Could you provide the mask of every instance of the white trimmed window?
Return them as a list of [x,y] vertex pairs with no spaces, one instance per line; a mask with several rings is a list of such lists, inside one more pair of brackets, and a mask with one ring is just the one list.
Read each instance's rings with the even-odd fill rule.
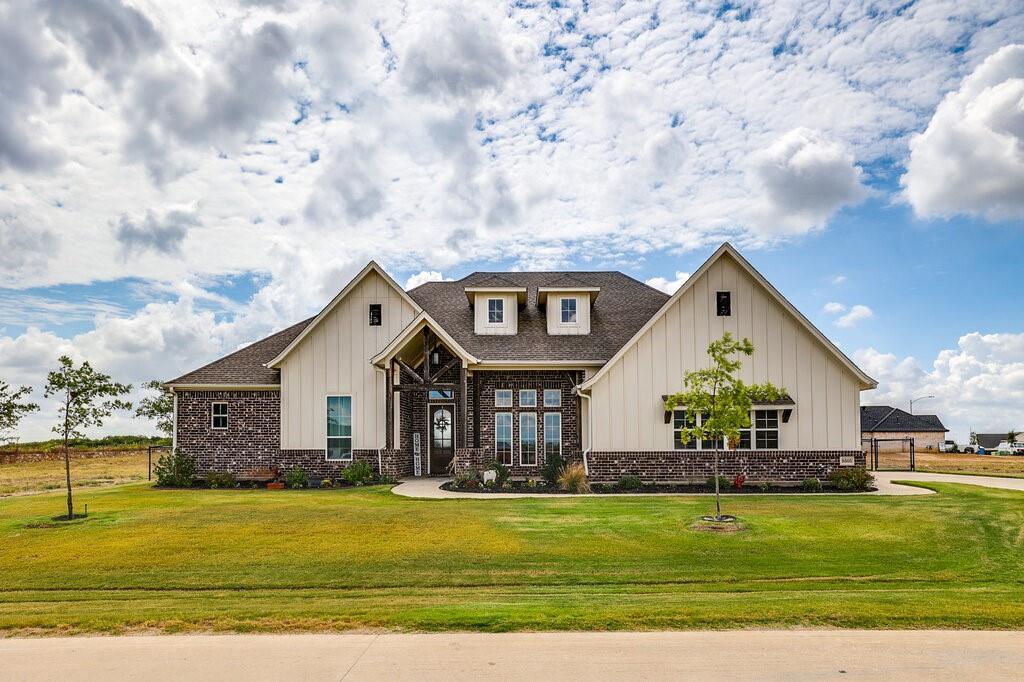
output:
[[519,426],[520,464],[524,466],[533,466],[537,464],[537,417],[536,413],[528,413],[524,412],[519,414]]
[[496,389],[494,397],[494,407],[513,407],[513,391],[510,389]]
[[352,450],[352,396],[327,396],[327,439],[326,460],[349,461],[353,459]]
[[544,430],[543,434],[544,442],[544,451],[546,459],[553,455],[561,455],[562,447],[561,413],[553,412],[544,413]]
[[754,427],[754,441],[757,449],[778,449],[779,445],[779,423],[778,410],[756,410],[753,421]]
[[504,324],[504,299],[498,298],[492,298],[487,300],[488,324]]
[[519,403],[520,407],[537,407],[537,393],[535,389],[521,389],[519,392]]
[[[708,415],[698,415],[684,409],[675,409],[673,413],[673,448],[694,450],[709,449],[715,449],[714,439],[707,439],[691,438],[688,443],[683,443],[682,430],[687,428],[691,429],[702,424]],[[720,450],[725,448],[724,441],[719,446]]]
[[577,298],[561,298],[561,324],[577,324],[578,320],[577,311]]
[[561,390],[557,389],[544,389],[543,394],[543,403],[544,407],[561,407]]
[[228,429],[229,421],[229,410],[227,402],[213,402],[211,405],[211,428],[217,430],[224,430]]
[[495,459],[505,465],[513,465],[513,414],[508,412],[495,413]]

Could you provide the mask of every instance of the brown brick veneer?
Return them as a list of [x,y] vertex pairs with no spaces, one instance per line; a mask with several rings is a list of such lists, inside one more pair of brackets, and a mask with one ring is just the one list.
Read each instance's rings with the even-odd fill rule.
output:
[[[644,482],[669,483],[685,483],[704,482],[714,474],[714,451],[642,451],[638,452],[590,452],[587,456],[591,482],[614,483],[627,474],[637,474]],[[720,452],[719,469],[721,475],[733,477],[743,472],[751,482],[769,481],[780,483],[797,483],[812,477],[823,479],[840,467],[840,456],[854,456],[855,466],[865,466],[865,454],[861,451],[801,451],[756,450],[735,452]]]

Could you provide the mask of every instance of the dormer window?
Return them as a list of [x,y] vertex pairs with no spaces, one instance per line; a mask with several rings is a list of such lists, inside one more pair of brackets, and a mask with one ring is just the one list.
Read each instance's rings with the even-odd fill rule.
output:
[[488,324],[504,324],[504,300],[500,298],[490,298],[487,302],[487,316]]
[[561,298],[561,320],[562,324],[577,324],[577,298]]

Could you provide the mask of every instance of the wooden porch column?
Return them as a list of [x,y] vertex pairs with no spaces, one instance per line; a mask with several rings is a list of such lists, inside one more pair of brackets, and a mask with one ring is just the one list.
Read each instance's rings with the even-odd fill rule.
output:
[[423,345],[424,349],[423,356],[423,368],[422,375],[425,383],[430,383],[431,368],[430,365],[430,331],[428,327],[424,327],[423,334]]
[[459,426],[459,444],[462,448],[467,446],[467,435],[468,431],[467,426],[467,370],[464,363],[460,363],[459,376],[459,411],[460,415]]
[[393,388],[394,374],[394,362],[393,360],[387,364],[385,369],[386,379],[386,430],[385,447],[389,450],[393,449],[394,445],[394,392]]

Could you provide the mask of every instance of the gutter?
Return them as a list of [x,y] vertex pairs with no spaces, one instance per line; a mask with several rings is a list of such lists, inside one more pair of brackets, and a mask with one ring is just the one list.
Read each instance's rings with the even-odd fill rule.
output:
[[590,477],[588,456],[591,451],[593,444],[592,434],[593,430],[592,413],[590,407],[591,396],[579,390],[583,383],[573,386],[573,393],[583,399],[587,400],[587,432],[588,447],[583,451],[582,456],[586,475]]

